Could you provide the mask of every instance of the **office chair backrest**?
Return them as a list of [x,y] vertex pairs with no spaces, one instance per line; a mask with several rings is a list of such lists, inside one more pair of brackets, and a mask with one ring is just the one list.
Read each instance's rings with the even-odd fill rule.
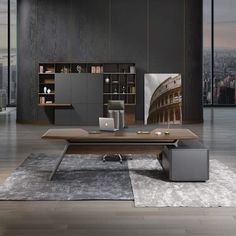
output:
[[108,103],[108,110],[124,110],[124,101],[122,100],[109,100]]
[[118,129],[123,128],[125,127],[124,112],[125,114],[124,108],[125,108],[123,100],[109,100],[108,103],[108,117],[113,118],[114,120],[115,128]]

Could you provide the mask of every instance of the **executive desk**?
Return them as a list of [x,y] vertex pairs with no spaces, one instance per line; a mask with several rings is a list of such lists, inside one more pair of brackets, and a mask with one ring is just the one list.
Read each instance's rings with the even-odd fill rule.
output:
[[[111,132],[105,132],[91,133],[85,130],[77,128],[71,128],[69,129],[50,129],[41,137],[44,139],[57,139],[66,140],[67,143],[55,167],[50,176],[49,180],[52,180],[54,175],[59,167],[66,153],[67,154],[135,154],[159,154],[163,147],[168,145],[178,146],[178,140],[185,140],[198,139],[198,136],[188,129],[169,129],[169,134],[165,134],[166,129],[154,129],[149,133],[127,132],[123,131]],[[157,134],[157,132],[161,132],[161,134]]]

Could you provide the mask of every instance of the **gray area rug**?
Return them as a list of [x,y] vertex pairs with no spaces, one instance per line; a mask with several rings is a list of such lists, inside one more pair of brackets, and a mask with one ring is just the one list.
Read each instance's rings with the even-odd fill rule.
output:
[[236,207],[236,174],[220,161],[216,160],[210,160],[210,180],[206,182],[169,182],[164,175],[162,168],[156,158],[145,158],[140,157],[128,162],[130,173],[131,181],[133,189],[135,206],[138,207],[221,207]]
[[101,156],[91,155],[87,156],[77,155],[67,155],[64,159],[53,181],[48,181],[49,176],[59,157],[55,155],[35,154],[31,154],[12,174],[5,182],[3,186],[0,186],[0,200],[133,200],[133,196],[130,178],[129,175],[127,162],[123,162],[122,166],[119,162],[111,161],[103,162]]
[[236,174],[220,161],[214,160],[210,160],[210,180],[206,182],[195,183],[193,182],[168,182],[159,163],[155,156],[149,155],[144,156],[140,155],[134,155],[132,160],[126,161],[121,164],[117,161],[111,161],[103,162],[101,156],[93,155],[67,155],[64,159],[53,181],[48,181],[48,178],[59,157],[55,155],[35,154],[31,154],[11,175],[0,188],[0,200],[130,200],[134,200],[136,207],[221,207],[236,207]]

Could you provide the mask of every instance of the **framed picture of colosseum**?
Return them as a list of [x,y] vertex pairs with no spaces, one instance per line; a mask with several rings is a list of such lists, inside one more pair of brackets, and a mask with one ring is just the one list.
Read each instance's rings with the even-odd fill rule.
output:
[[181,74],[176,74],[178,73],[172,74],[145,74],[144,77],[144,124],[182,124],[182,85]]

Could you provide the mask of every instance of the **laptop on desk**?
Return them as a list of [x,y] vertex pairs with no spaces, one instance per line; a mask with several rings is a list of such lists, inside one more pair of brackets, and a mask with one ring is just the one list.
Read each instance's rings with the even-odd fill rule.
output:
[[112,132],[117,131],[119,130],[115,128],[114,123],[114,119],[112,118],[107,118],[99,117],[99,127],[101,131],[108,131]]

